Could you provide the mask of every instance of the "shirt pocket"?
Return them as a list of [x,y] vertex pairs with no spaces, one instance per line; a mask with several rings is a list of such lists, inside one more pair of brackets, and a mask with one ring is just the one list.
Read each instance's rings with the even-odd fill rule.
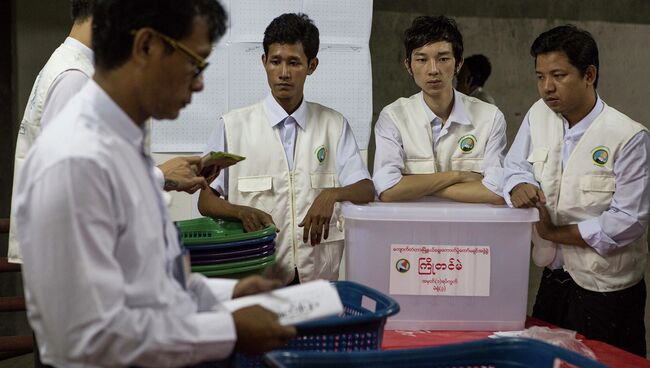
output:
[[273,208],[273,195],[272,191],[273,187],[273,176],[252,176],[250,177],[239,177],[237,181],[237,188],[242,198],[245,205],[257,208],[271,214]]
[[465,171],[482,172],[481,167],[482,161],[483,163],[483,158],[452,158],[451,161],[452,166],[452,170]]
[[544,170],[548,157],[549,149],[542,147],[540,148],[535,148],[531,153],[527,159],[527,161],[531,163],[533,167],[533,173],[536,180],[540,182],[543,176]]
[[310,175],[311,185],[311,189],[322,189],[333,188],[336,186],[336,182],[334,173],[313,173]]
[[615,191],[616,187],[615,177],[608,175],[584,175],[580,177],[579,184],[581,200],[580,205],[590,208],[603,211],[607,209],[611,203],[611,200]]

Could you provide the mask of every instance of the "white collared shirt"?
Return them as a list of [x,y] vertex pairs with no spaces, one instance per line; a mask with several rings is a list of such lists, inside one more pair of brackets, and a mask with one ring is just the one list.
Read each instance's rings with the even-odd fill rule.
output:
[[[50,88],[43,104],[43,108],[41,118],[41,125],[43,129],[47,126],[52,119],[57,115],[70,100],[73,96],[79,92],[89,79],[89,77],[81,71],[76,69],[70,69],[57,76]],[[94,62],[94,54],[92,50],[79,41],[71,37],[67,37],[64,44],[80,51],[90,60]]]
[[[647,226],[650,207],[650,187],[647,182],[650,178],[650,136],[643,130],[630,139],[618,155],[614,167],[616,187],[610,208],[600,216],[577,223],[582,239],[598,253],[602,255],[629,244],[641,236]],[[504,189],[503,196],[507,204],[512,206],[510,193],[515,186],[521,183],[529,183],[539,187],[533,175],[532,166],[527,160],[532,150],[529,117],[527,113],[504,162]],[[562,155],[563,168],[571,153],[587,129],[604,109],[604,104],[598,95],[594,109],[570,129],[567,120],[563,118],[564,125],[564,137]],[[548,267],[554,269],[561,268],[564,264],[563,255],[559,247],[554,260]]]
[[[391,116],[382,110],[375,126],[375,135],[376,149],[373,176],[373,181],[378,195],[396,185],[402,178],[400,167],[403,167],[406,156],[403,146],[401,135]],[[496,175],[486,175],[482,183],[490,190],[501,195],[501,187],[500,176],[496,178],[497,171],[486,170],[493,167],[500,168],[505,154],[505,149],[507,142],[504,116],[499,110],[495,116],[494,127],[486,144],[484,158],[481,164],[481,171],[485,173],[490,172]],[[454,100],[452,110],[444,126],[441,119],[431,110],[422,97],[422,104],[432,127],[433,146],[434,156],[438,155],[436,149],[439,140],[450,138],[449,132],[454,129],[454,125],[471,125],[461,98],[458,91],[454,90]]]
[[[340,139],[337,146],[336,165],[338,180],[343,187],[365,179],[370,179],[370,175],[360,153],[349,123],[345,119]],[[286,147],[296,142],[286,142],[283,122],[289,115],[269,93],[263,102],[264,110],[272,127],[280,130],[280,136],[283,146]],[[203,156],[211,151],[227,151],[227,145],[223,118],[219,118],[209,138]],[[305,129],[307,122],[307,105],[304,98],[300,105],[291,115],[296,121],[298,129]],[[228,194],[228,171],[226,168],[210,185],[223,196]],[[293,157],[286,156],[290,171],[292,167]]]
[[174,275],[178,268],[176,262],[180,249],[175,229],[161,205],[161,190],[153,179],[153,166],[143,150],[143,132],[94,81],[89,81],[60,113],[38,139],[27,158],[16,198],[16,214],[19,238],[23,252],[23,275],[29,319],[37,338],[42,359],[45,364],[63,367],[136,366],[182,366],[226,358],[232,351],[236,337],[235,328],[231,313],[210,311],[231,296],[236,281],[211,279],[192,273],[187,285],[182,285]]

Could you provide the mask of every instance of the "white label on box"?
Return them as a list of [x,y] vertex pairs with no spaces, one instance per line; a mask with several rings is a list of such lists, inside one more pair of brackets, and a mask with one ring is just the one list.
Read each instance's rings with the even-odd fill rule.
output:
[[491,255],[489,246],[433,245],[413,245],[391,244],[389,293],[393,295],[439,295],[462,296],[490,296],[490,279]]

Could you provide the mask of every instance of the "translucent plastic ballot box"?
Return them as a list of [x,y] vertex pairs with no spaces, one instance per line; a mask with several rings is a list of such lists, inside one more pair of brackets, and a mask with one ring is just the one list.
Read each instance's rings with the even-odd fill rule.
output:
[[344,204],[342,208],[345,224],[346,279],[368,286],[391,296],[401,305],[401,312],[387,320],[386,328],[405,330],[473,330],[490,331],[523,329],[526,315],[532,224],[538,221],[538,209],[517,209],[494,205],[461,203],[430,198],[418,201],[395,203],[373,203],[365,205]]

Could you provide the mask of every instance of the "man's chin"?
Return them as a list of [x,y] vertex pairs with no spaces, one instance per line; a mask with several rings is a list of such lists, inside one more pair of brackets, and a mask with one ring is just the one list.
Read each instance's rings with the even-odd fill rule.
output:
[[152,117],[157,120],[175,120],[179,117],[180,113],[180,109],[178,109],[173,111],[161,112],[163,113],[153,115]]

